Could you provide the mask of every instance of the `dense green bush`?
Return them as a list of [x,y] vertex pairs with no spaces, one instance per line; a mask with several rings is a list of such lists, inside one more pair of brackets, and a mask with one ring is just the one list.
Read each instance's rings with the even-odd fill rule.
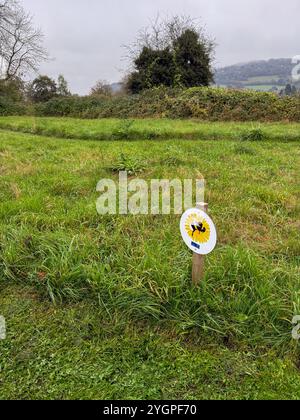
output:
[[26,113],[26,108],[22,103],[24,99],[24,86],[23,82],[19,79],[14,79],[12,80],[0,80],[0,115],[18,115]]
[[25,89],[23,81],[17,78],[15,79],[3,80],[0,80],[0,98],[8,98],[10,101],[15,102],[22,102],[24,99],[24,93]]
[[300,97],[279,97],[275,94],[269,93],[213,88],[193,88],[185,90],[165,89],[161,88],[146,91],[139,95],[134,95],[115,97],[83,97],[55,98],[44,104],[36,105],[36,114],[42,116],[68,116],[86,118],[97,118],[116,117],[120,118],[145,117],[194,118],[203,120],[224,121],[300,121]]
[[4,116],[11,115],[23,115],[27,113],[27,109],[26,106],[21,103],[17,103],[6,97],[0,96],[0,115]]
[[38,76],[31,84],[29,90],[29,97],[33,102],[38,103],[46,102],[50,100],[57,95],[57,85],[55,81],[47,76]]
[[[64,116],[84,118],[137,118],[151,117],[162,118],[190,118],[211,121],[284,121],[300,122],[300,96],[280,97],[272,93],[265,93],[252,91],[214,88],[204,88],[178,89],[158,88],[146,91],[138,95],[126,95],[111,97],[80,97],[74,96],[62,98],[56,97],[45,103],[35,105],[33,113],[38,116]],[[11,107],[6,100],[0,107],[2,115],[25,113],[24,106]],[[27,109],[27,113],[33,111]]]

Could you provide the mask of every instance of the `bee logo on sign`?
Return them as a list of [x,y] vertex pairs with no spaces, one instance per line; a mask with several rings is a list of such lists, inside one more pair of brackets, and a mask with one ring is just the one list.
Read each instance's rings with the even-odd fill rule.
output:
[[195,253],[201,255],[207,255],[211,253],[216,246],[217,242],[217,234],[215,226],[211,218],[203,211],[199,209],[195,208],[189,210],[184,213],[181,219],[180,226],[181,234],[184,241],[189,248],[191,250]]

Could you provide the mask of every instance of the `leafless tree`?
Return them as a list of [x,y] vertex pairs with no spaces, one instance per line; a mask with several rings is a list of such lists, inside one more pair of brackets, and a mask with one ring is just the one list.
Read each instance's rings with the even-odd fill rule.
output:
[[8,35],[11,35],[10,28],[11,25],[13,20],[13,9],[15,6],[15,4],[13,0],[5,0],[7,1],[2,1],[0,4],[0,49],[3,45],[3,43]]
[[16,0],[6,0],[0,4],[0,46],[1,68],[1,78],[7,80],[17,77],[21,77],[29,71],[37,71],[40,63],[47,59],[47,54],[43,46],[43,35],[40,29],[36,29],[34,25],[32,16],[26,12]]
[[205,32],[205,30],[198,20],[186,15],[179,15],[171,17],[167,17],[163,18],[158,14],[154,20],[151,20],[148,26],[140,30],[134,42],[130,45],[126,45],[124,46],[127,51],[126,58],[132,61],[139,56],[141,50],[145,47],[155,50],[162,50],[168,48],[172,49],[175,41],[187,30],[193,30],[198,33],[201,40],[205,40],[205,42],[211,51],[212,51],[215,45],[215,41],[208,36]]
[[112,96],[112,89],[108,82],[103,80],[99,80],[91,90],[90,95],[93,96]]

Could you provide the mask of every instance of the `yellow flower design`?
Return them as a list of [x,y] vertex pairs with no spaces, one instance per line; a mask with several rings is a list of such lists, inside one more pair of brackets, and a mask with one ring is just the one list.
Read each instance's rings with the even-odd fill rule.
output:
[[186,222],[185,228],[187,233],[191,239],[198,243],[199,243],[203,244],[208,242],[210,238],[210,227],[206,220],[200,216],[196,214],[191,214],[188,218]]

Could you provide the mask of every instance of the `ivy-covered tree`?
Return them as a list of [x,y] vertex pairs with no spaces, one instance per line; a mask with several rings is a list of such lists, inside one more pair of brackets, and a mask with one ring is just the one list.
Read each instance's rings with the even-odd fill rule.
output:
[[145,46],[142,51],[135,61],[134,63],[136,70],[129,76],[128,83],[128,89],[133,93],[138,93],[143,90],[162,85],[170,87],[174,85],[175,75],[175,68],[172,53],[168,47],[162,50],[155,50]]
[[211,51],[207,43],[202,41],[198,32],[191,29],[187,29],[174,41],[174,50],[176,67],[178,80],[183,87],[208,86],[213,80],[213,73],[211,65]]
[[131,47],[130,51],[134,69],[129,76],[127,86],[128,90],[133,93],[138,93],[143,90],[158,86],[177,87],[208,86],[213,80],[212,61],[214,49],[214,44],[204,33],[202,29],[196,26],[191,18],[176,17],[170,20],[162,22],[157,21],[152,25],[151,29],[141,32],[133,47]]

